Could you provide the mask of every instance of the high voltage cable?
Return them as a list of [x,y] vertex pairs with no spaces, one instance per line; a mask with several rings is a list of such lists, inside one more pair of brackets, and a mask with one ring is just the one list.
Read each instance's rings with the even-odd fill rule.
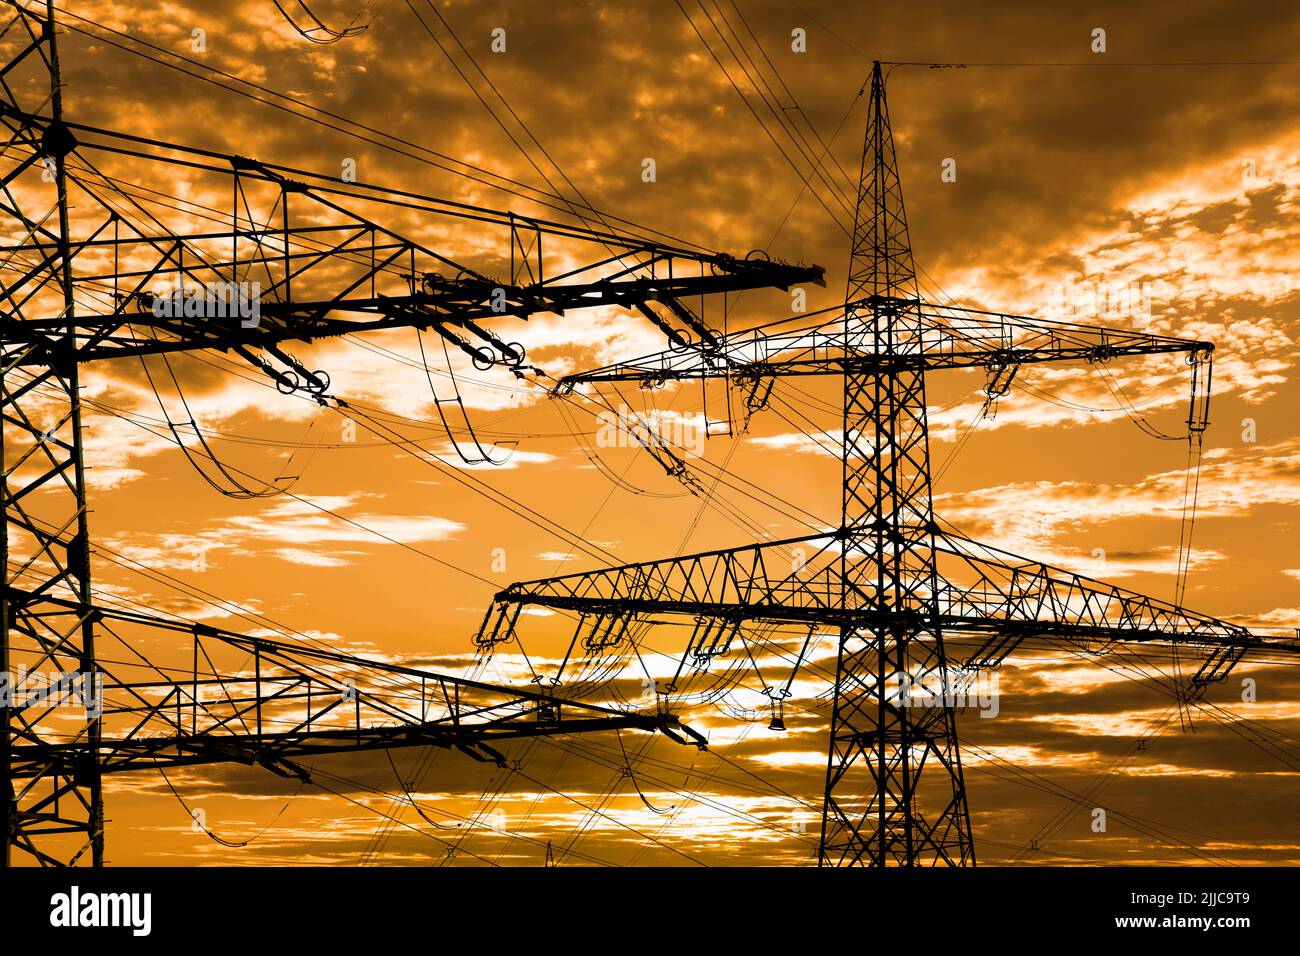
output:
[[[852,192],[842,191],[839,183],[822,171],[822,162],[810,160],[812,146],[794,122],[786,118],[784,108],[740,38],[716,0],[713,5],[718,14],[717,21],[705,5],[704,0],[697,0],[700,9],[704,14],[730,54],[776,120],[779,127],[790,139],[794,150],[806,161],[811,162],[813,175],[829,189],[836,201],[851,215],[853,208]],[[734,48],[718,25],[719,20],[737,42]],[[785,84],[773,66],[774,73],[784,88]],[[849,180],[848,189],[853,190],[853,184]],[[758,50],[766,57],[757,41]],[[823,156],[828,152],[823,144]],[[842,170],[836,162],[836,168]]]
[[[489,89],[568,187],[607,230],[610,226],[604,216],[593,208],[579,188],[546,149],[479,64],[473,54],[462,42],[451,25],[431,0],[426,0],[426,5],[442,25],[473,68],[486,83]],[[522,143],[517,138],[479,90],[477,86],[463,70],[414,6],[411,0],[405,0],[406,5],[416,17],[422,27],[443,53],[448,61],[520,153],[584,225],[590,227],[590,221],[575,204],[571,203],[560,191]],[[615,258],[626,267],[622,254],[615,253]],[[632,268],[644,265],[638,261]]]
[[[756,111],[717,54],[709,44],[691,16],[679,0],[674,0],[678,8],[735,90],[742,101],[774,145],[806,186],[841,230],[849,233],[834,211],[830,208],[817,190],[811,188],[809,178],[780,143],[760,114]],[[843,211],[851,215],[852,210],[844,207]]]
[[1100,59],[1085,61],[976,61],[880,60],[882,66],[917,66],[937,69],[977,67],[1124,67],[1177,68],[1210,67],[1274,66],[1300,65],[1300,60],[1197,60],[1175,61],[1124,61]]
[[789,0],[792,5],[833,38],[865,61],[872,62],[879,59],[882,65],[901,66],[920,66],[930,68],[1001,67],[1138,67],[1162,68],[1261,66],[1300,65],[1300,60],[1274,59],[1136,61],[1118,61],[1101,58],[1083,61],[974,61],[949,58],[942,60],[887,60],[866,53],[848,41],[837,31],[821,21],[796,0]]
[[[572,201],[534,186],[520,182],[393,135],[387,132],[303,101],[293,96],[239,77],[202,62],[156,45],[139,37],[119,31],[90,19],[65,11],[60,11],[68,16],[210,72],[339,121],[462,166],[480,176],[474,176],[376,140],[302,114],[262,98],[178,66],[70,24],[69,29],[203,81],[325,127],[417,161],[428,164],[474,182],[557,211],[572,214]],[[587,206],[593,214],[643,232],[688,245],[694,244],[662,232]],[[557,205],[520,192],[510,186],[532,191],[565,204]],[[481,176],[490,176],[508,185],[486,181]]]

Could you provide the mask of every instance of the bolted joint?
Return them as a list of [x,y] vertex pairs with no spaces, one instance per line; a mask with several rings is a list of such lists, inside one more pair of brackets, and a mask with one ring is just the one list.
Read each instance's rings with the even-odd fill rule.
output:
[[57,159],[62,159],[79,145],[78,141],[68,127],[61,121],[54,121],[48,125],[42,133],[41,142],[41,150],[43,155]]

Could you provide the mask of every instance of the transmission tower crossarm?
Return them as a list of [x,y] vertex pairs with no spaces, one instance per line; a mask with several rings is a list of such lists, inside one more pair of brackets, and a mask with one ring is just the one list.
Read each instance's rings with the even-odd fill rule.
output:
[[[821,268],[771,261],[693,275],[657,256],[640,263],[644,272],[601,276],[576,274],[524,284],[478,276],[447,277],[432,272],[410,277],[410,288],[377,295],[352,294],[400,260],[419,254],[418,246],[403,240],[379,246],[375,263],[363,263],[342,287],[335,286],[331,297],[304,295],[277,302],[274,286],[260,291],[255,322],[233,303],[205,303],[205,313],[189,316],[158,315],[156,294],[145,289],[146,281],[185,279],[197,294],[235,266],[248,269],[266,260],[252,257],[234,262],[182,265],[183,250],[196,239],[169,236],[163,248],[147,244],[158,257],[152,268],[122,278],[134,278],[136,287],[121,298],[117,307],[89,313],[83,303],[72,317],[80,362],[210,348],[228,349],[235,345],[258,347],[289,341],[313,342],[352,333],[445,324],[462,325],[597,307],[635,308],[651,301],[790,285],[819,278]],[[295,276],[300,288],[312,269],[356,253],[365,229],[348,228],[327,257],[290,252],[288,260],[309,259]],[[66,328],[66,319],[36,316],[11,325],[7,338],[15,343],[48,341]],[[263,232],[259,240],[294,245],[304,240],[299,230]],[[0,247],[0,254],[13,255],[19,247]],[[323,230],[314,229],[310,237],[316,241]],[[19,293],[22,284],[17,282],[9,291]],[[654,274],[661,264],[665,274]]]
[[[804,283],[824,284],[824,269],[753,254],[741,257],[581,224],[568,224],[195,148],[25,112],[0,97],[0,123],[13,133],[13,178],[41,167],[41,158],[58,145],[62,174],[77,191],[79,217],[90,226],[75,242],[31,219],[0,248],[0,259],[25,264],[5,285],[15,320],[7,324],[6,341],[52,347],[70,334],[78,362],[206,349],[234,350],[281,382],[320,392],[324,380],[273,354],[274,361],[251,354],[290,341],[308,343],[352,333],[398,328],[466,327],[478,338],[493,342],[483,323],[598,307],[636,308],[658,299],[690,317],[682,298]],[[108,176],[85,156],[95,153],[142,163],[164,173],[177,169],[230,196],[228,207],[210,207]],[[472,253],[431,248],[378,223],[375,217],[394,210],[432,229],[470,226],[490,232],[496,240],[475,244]],[[75,301],[56,315],[40,296],[65,246]],[[522,349],[474,345],[475,363],[522,364]],[[176,230],[176,219],[201,221],[202,230]],[[40,366],[46,351],[37,349],[19,364]]]
[[[97,605],[91,613],[96,626],[146,628],[135,640],[170,633],[194,643],[182,656],[193,662],[187,672],[124,661],[102,667],[101,687],[54,686],[14,702],[13,713],[22,726],[11,746],[11,777],[32,778],[94,764],[102,774],[225,762],[258,764],[279,772],[297,760],[327,754],[413,746],[454,747],[479,760],[500,761],[494,743],[513,739],[623,729],[661,732],[677,741],[702,746],[705,739],[670,713],[637,713],[593,702],[564,699],[546,691],[505,687],[450,674],[172,620],[145,613]],[[77,735],[53,737],[41,733],[23,717],[66,702],[74,694],[90,698],[105,732],[96,745]],[[53,598],[51,615],[75,615],[74,603]],[[12,596],[20,601],[31,597],[18,592]]]
[[[627,730],[659,732],[682,743],[697,733],[671,716],[629,714],[539,720],[535,714],[521,713],[491,724],[477,724],[450,730],[441,722],[273,734],[208,734],[139,738],[104,738],[97,749],[101,773],[108,774],[234,762],[265,767],[274,771],[304,759],[334,754],[431,746],[457,749],[478,761],[503,763],[503,756],[492,745],[518,739]],[[51,763],[73,767],[91,761],[91,747],[76,744],[21,744],[14,746],[12,776],[17,779],[33,777],[48,770]],[[700,747],[703,737],[689,742]]]
[[[569,388],[581,383],[632,381],[647,383],[710,378],[781,377],[961,368],[986,368],[1054,362],[1103,362],[1122,357],[1182,353],[1205,356],[1213,352],[1213,343],[1125,329],[1067,323],[909,301],[918,330],[905,346],[876,351],[851,333],[847,339],[843,315],[797,329],[766,328],[723,336],[713,346],[670,349],[562,378],[560,387]],[[849,305],[850,314],[857,307],[879,308],[889,300],[873,297]]]
[[[224,175],[235,173],[249,182],[259,182],[297,193],[315,193],[324,204],[336,197],[350,197],[478,223],[485,226],[503,226],[522,232],[597,243],[606,249],[609,261],[619,262],[627,253],[687,259],[724,271],[763,270],[771,261],[760,250],[743,257],[657,240],[634,232],[592,226],[585,219],[599,219],[598,211],[575,206],[579,223],[561,222],[510,210],[408,191],[387,185],[257,159],[66,120],[19,109],[9,99],[0,101],[0,121],[17,126],[40,142],[56,135],[68,142],[69,148],[102,155],[114,155],[186,168],[193,174],[209,173]],[[818,269],[811,280],[824,285],[824,270]],[[29,164],[38,160],[40,153],[26,159]]]
[[988,638],[963,662],[970,667],[997,666],[1027,638],[1052,637],[1078,648],[1095,651],[1119,644],[1160,644],[1190,647],[1205,653],[1204,663],[1191,681],[1195,685],[1222,681],[1244,655],[1267,650],[1287,654],[1294,652],[1288,644],[1266,640],[1244,627],[1169,602],[985,545],[947,531],[939,531],[935,536],[939,576],[938,605],[943,631],[983,633]]
[[837,534],[825,533],[607,568],[510,585],[497,594],[476,639],[481,646],[513,639],[512,621],[518,607],[528,605],[606,615],[675,613],[739,619],[838,620],[844,617],[835,572],[839,551]]
[[[1300,653],[1300,647],[1267,640],[1238,625],[1158,599],[981,544],[952,533],[935,530],[937,589],[934,615],[914,613],[916,625],[946,632],[986,635],[988,639],[962,662],[967,666],[997,666],[1027,638],[1055,638],[1081,649],[1096,651],[1120,644],[1161,644],[1192,648],[1204,654],[1204,663],[1192,680],[1195,685],[1221,681],[1244,655],[1257,652]],[[828,627],[886,626],[908,616],[900,610],[877,611],[869,599],[860,606],[843,605],[838,559],[844,534],[824,533],[513,584],[496,595],[476,640],[482,646],[513,640],[520,607],[535,606],[572,611],[592,619],[680,615],[729,622],[777,621]],[[578,629],[596,627],[589,620]]]

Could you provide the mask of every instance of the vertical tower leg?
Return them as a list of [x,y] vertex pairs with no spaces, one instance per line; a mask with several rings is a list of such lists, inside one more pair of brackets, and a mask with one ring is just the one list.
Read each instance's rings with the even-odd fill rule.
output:
[[[864,623],[841,630],[830,736],[820,861],[821,866],[973,865],[974,858],[953,706],[941,693],[950,686],[941,633],[937,630],[937,585],[922,374],[911,372],[895,375],[847,376],[845,406],[845,480],[842,572],[844,607],[863,612]],[[896,320],[887,306],[873,323],[879,328]],[[940,691],[934,700],[925,691]]]
[[[10,140],[1,168],[0,213],[11,227],[41,246],[38,267],[0,289],[0,323],[16,325],[30,315],[67,317],[67,327],[35,340],[0,335],[0,508],[0,553],[4,561],[4,587],[0,595],[0,667],[10,679],[10,693],[0,706],[0,806],[6,826],[3,863],[35,862],[41,865],[103,864],[103,811],[98,751],[101,718],[81,707],[68,689],[96,675],[81,423],[67,177],[63,158],[75,143],[63,124],[53,3],[42,12],[5,3],[0,10],[6,21],[4,98],[21,111],[17,96],[46,88],[54,122],[42,135],[16,117],[4,120]],[[88,742],[90,758],[74,764],[52,760],[28,779],[13,780],[13,745],[28,742]],[[22,211],[24,202],[42,207],[30,215]]]

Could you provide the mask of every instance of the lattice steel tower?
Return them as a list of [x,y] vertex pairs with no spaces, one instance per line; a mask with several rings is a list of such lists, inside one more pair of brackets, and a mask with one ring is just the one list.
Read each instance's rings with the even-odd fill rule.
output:
[[[899,707],[878,691],[893,674],[935,673],[946,677],[947,662],[937,621],[938,594],[923,365],[892,362],[880,368],[850,366],[844,371],[843,474],[840,574],[842,608],[863,612],[863,619],[841,624],[820,852],[823,861],[914,862],[932,855],[947,862],[974,862],[969,819],[952,707]],[[844,350],[863,354],[904,355],[918,352],[924,330],[899,176],[879,64],[872,73],[868,124],[858,188],[843,330]],[[917,798],[927,762],[942,789],[928,817]]]
[[[1177,690],[1185,701],[1225,676],[1247,650],[1265,643],[1244,628],[975,542],[934,516],[925,388],[927,371],[950,368],[984,368],[990,401],[1006,392],[1020,365],[1043,362],[1106,362],[1121,356],[1185,353],[1193,376],[1187,429],[1191,459],[1198,462],[1209,397],[1210,343],[928,303],[919,295],[880,63],[873,68],[844,312],[830,320],[791,329],[788,320],[567,377],[558,388],[605,382],[636,382],[654,388],[671,381],[718,379],[748,390],[748,406],[759,409],[774,377],[833,375],[843,380],[842,509],[838,527],[802,537],[515,584],[499,593],[478,635],[480,645],[511,640],[524,604],[576,610],[593,631],[628,634],[628,621],[685,614],[730,630],[748,622],[799,623],[832,631],[838,640],[818,862],[822,865],[974,865],[975,855],[951,695],[934,695],[922,707],[902,692],[904,685],[953,688],[979,668],[996,666],[1027,637],[1047,637],[1082,648],[1141,641],[1193,648],[1199,667]],[[956,662],[945,649],[944,635],[976,636],[975,652]],[[682,656],[707,657],[702,637],[719,633],[699,624]],[[812,549],[813,557],[791,569],[791,548]]]

